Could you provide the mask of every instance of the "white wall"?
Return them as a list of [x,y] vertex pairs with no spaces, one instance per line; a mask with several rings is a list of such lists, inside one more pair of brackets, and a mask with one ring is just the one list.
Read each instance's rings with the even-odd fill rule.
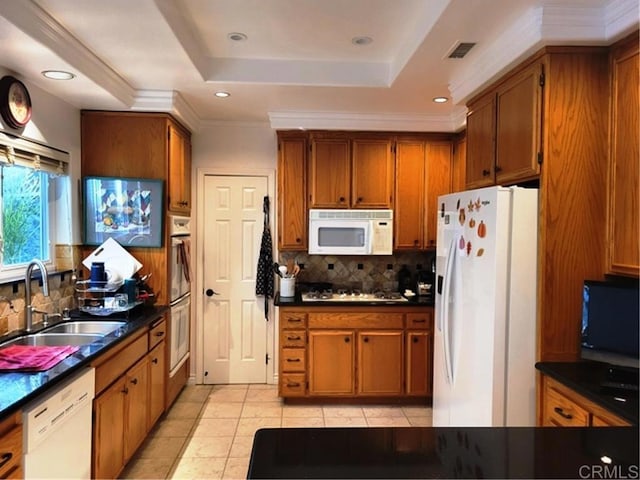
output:
[[[21,79],[19,75],[0,66],[0,76],[11,75],[23,81],[29,91],[32,103],[32,117],[29,123],[20,131],[7,126],[0,119],[0,131],[30,139],[70,153],[70,175],[68,187],[70,188],[70,204],[59,204],[58,209],[55,243],[80,243],[81,219],[79,210],[80,202],[78,197],[81,162],[81,144],[80,109],[73,106],[48,93],[37,86]],[[72,224],[71,229],[68,224],[70,220]]]

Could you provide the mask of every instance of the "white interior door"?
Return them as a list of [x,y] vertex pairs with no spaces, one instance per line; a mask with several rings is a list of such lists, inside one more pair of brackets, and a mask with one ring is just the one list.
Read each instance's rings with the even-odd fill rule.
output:
[[268,177],[248,176],[205,175],[204,182],[203,228],[204,232],[203,257],[203,285],[205,293],[202,304],[203,338],[203,382],[207,384],[246,383],[265,383],[267,378],[266,354],[267,350],[267,324],[265,320],[263,297],[255,297],[256,270],[263,228],[263,197],[268,194]]

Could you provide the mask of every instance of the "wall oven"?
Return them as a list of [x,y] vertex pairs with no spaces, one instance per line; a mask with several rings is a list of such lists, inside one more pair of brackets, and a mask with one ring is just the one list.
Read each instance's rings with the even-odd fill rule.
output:
[[189,357],[190,348],[190,283],[191,279],[190,258],[190,218],[180,216],[169,216],[170,242],[169,276],[170,280],[169,292],[170,306],[170,349],[169,376],[173,377],[178,370],[182,367]]

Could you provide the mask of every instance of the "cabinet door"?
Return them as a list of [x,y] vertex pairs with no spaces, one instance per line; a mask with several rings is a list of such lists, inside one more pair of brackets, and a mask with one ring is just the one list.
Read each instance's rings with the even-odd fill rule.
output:
[[392,139],[370,138],[355,138],[352,143],[351,204],[352,208],[381,208],[390,209],[393,201],[393,189],[394,167],[392,152]]
[[309,394],[314,395],[351,395],[355,394],[354,381],[355,347],[354,348],[355,333],[351,330],[309,330]]
[[403,331],[361,331],[358,335],[358,375],[357,394],[362,395],[401,395],[403,391]]
[[431,332],[425,331],[408,331],[406,335],[406,391],[407,395],[428,396],[432,396],[432,376],[433,340]]
[[94,400],[93,451],[93,467],[92,478],[116,478],[124,465],[124,432],[125,410],[125,379],[121,378]]
[[150,430],[155,424],[164,411],[165,405],[166,369],[166,356],[165,354],[166,342],[162,341],[153,348],[149,355],[149,391],[148,414],[148,421],[147,430]]
[[497,91],[496,155],[495,166],[496,183],[500,185],[512,184],[517,182],[536,178],[539,174],[538,155],[540,151],[541,143],[542,88],[541,84],[542,64],[535,64],[506,81]]
[[149,397],[148,357],[146,356],[130,369],[125,376],[125,409],[124,416],[125,420],[124,443],[124,456],[125,462],[129,460],[136,450],[144,440],[148,431],[147,426],[148,403]]
[[310,208],[348,208],[350,195],[350,141],[345,138],[313,138],[311,142],[311,153],[309,165]]
[[307,164],[306,160],[307,146],[306,138],[285,138],[279,138],[278,151],[278,229],[278,244],[280,251],[292,250],[297,251],[305,251],[307,247],[308,228],[307,203]]
[[426,189],[425,228],[423,246],[426,248],[433,248],[436,246],[437,229],[438,196],[447,194],[451,192],[451,176],[452,146],[450,142],[442,142],[434,143],[428,142],[426,149]]
[[614,51],[612,55],[612,112],[609,173],[608,254],[607,268],[610,273],[628,275],[638,277],[640,273],[640,248],[638,232],[640,228],[639,219],[639,182],[640,174],[638,158],[640,154],[638,130],[639,126],[639,103],[638,86],[640,81],[639,74],[639,61],[637,37],[632,42]]
[[190,187],[191,173],[191,166],[190,143],[187,135],[180,129],[170,123],[168,127],[169,156],[168,193],[168,202],[169,210],[180,213],[190,213],[190,201],[191,191]]
[[452,181],[451,192],[460,192],[466,189],[465,185],[466,171],[467,151],[466,132],[455,140],[454,139],[452,159]]
[[424,226],[424,201],[425,143],[421,140],[398,139],[396,146],[394,225],[394,249],[398,250],[409,249],[419,249],[422,245],[422,238]]
[[491,93],[469,105],[469,112],[467,116],[467,153],[466,176],[466,188],[471,189],[494,185],[495,143],[496,117],[496,107],[495,94]]

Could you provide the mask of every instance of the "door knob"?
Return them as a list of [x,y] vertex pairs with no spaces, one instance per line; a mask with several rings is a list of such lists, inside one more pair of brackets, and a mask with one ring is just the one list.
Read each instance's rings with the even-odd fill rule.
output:
[[211,289],[207,289],[205,292],[205,294],[209,297],[213,296],[214,295],[218,295],[218,293]]

